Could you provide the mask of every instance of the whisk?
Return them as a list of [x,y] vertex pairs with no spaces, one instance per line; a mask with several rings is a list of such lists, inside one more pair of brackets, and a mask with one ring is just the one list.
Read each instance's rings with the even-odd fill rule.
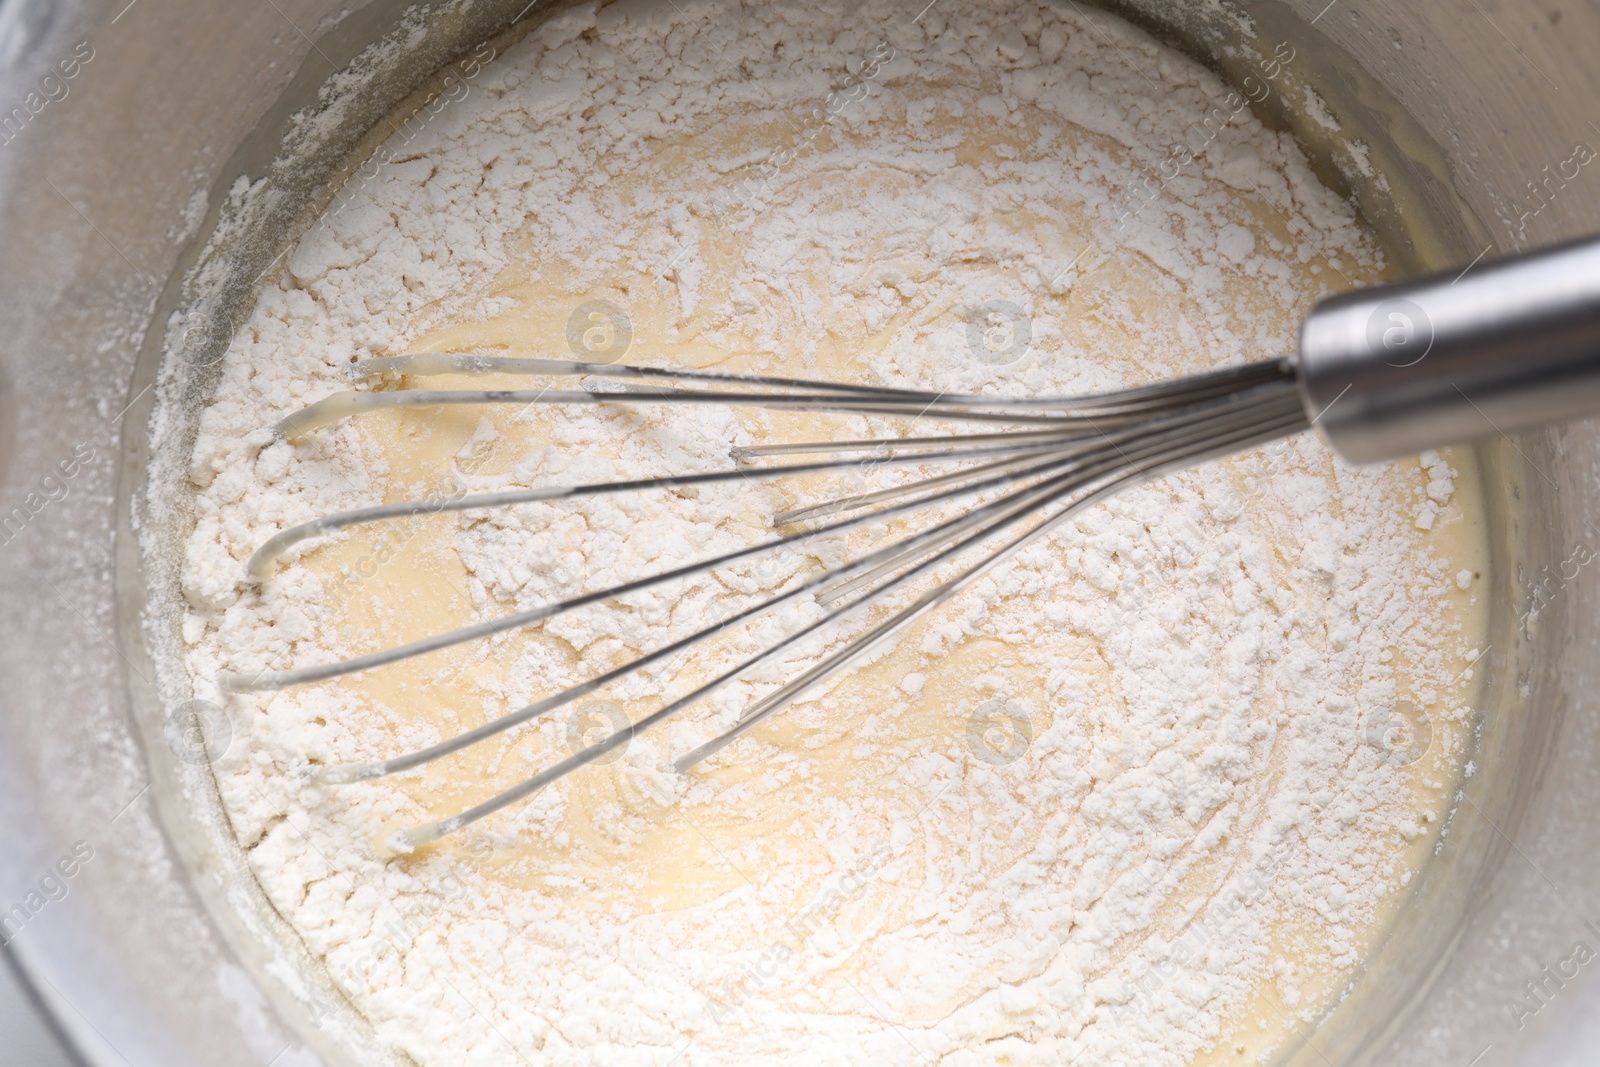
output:
[[811,596],[826,613],[686,693],[486,801],[442,820],[396,832],[388,847],[406,853],[518,801],[613,751],[822,631],[922,579],[926,588],[743,711],[731,727],[673,762],[680,773],[722,749],[1066,519],[1133,485],[1315,427],[1337,454],[1356,464],[1396,458],[1434,447],[1600,412],[1600,240],[1589,240],[1424,280],[1342,294],[1322,301],[1304,321],[1297,354],[1118,392],[1076,397],[1020,398],[969,395],[680,369],[447,353],[372,358],[352,365],[352,377],[508,374],[581,379],[580,389],[347,391],[335,394],[281,420],[275,434],[291,442],[338,421],[382,408],[436,408],[446,405],[721,405],[867,415],[950,428],[946,432],[736,448],[729,470],[462,496],[357,509],[288,528],[265,542],[247,563],[253,581],[269,582],[277,560],[300,541],[348,528],[436,514],[754,479],[770,480],[843,471],[915,466],[919,476],[903,484],[824,500],[772,516],[780,535],[715,557],[341,662],[222,678],[223,689],[245,692],[309,685],[542,622],[571,611],[798,544],[895,519],[912,531],[582,682],[427,748],[373,762],[315,768],[312,776],[327,784],[350,783],[408,771],[540,718],[630,674],[661,663],[789,601]]

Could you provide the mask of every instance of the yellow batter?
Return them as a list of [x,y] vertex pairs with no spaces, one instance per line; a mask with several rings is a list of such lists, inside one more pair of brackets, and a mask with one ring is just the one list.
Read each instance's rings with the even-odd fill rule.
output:
[[[783,677],[766,677],[521,804],[405,858],[385,859],[374,841],[479,803],[604,734],[614,710],[636,720],[775,633],[740,638],[407,776],[318,792],[313,833],[348,843],[327,876],[284,875],[301,850],[266,819],[240,819],[266,889],[378,1032],[420,1062],[516,1062],[473,1013],[555,1059],[606,1061],[646,1046],[682,1063],[775,1062],[790,1053],[886,1062],[1258,1063],[1326,1010],[1376,943],[1436,841],[1468,740],[1484,536],[1471,457],[1457,452],[1364,472],[1339,466],[1309,437],[1152,484],[1088,515],[684,777],[664,769]],[[1008,14],[941,12],[900,35],[881,73],[857,66],[858,118],[827,122],[734,219],[675,207],[795,136],[785,105],[727,103],[675,130],[582,157],[617,232],[652,249],[595,264],[563,251],[550,219],[534,210],[470,298],[416,306],[371,355],[435,351],[564,358],[571,310],[598,299],[625,310],[633,334],[626,362],[1031,395],[1138,384],[1281,351],[1317,294],[1384,278],[1374,244],[1293,151],[1240,112],[1145,204],[1148,144],[1053,100],[1052,63],[1076,98],[1137,88],[1120,50],[1198,99],[1223,91],[1202,71],[1115,21],[1097,20],[1112,48],[1080,17],[1026,3]],[[668,521],[705,499],[679,492],[653,510],[590,504],[437,517],[318,542],[274,579],[322,611],[319,644],[346,658],[431,634],[710,552]],[[590,622],[533,627],[298,692],[247,700],[271,722],[314,723],[328,739],[304,750],[314,764],[385,758],[476,726],[711,621],[683,605],[731,603],[742,578],[723,574],[637,604],[605,605]],[[370,502],[619,477],[746,444],[837,437],[852,426],[817,415],[663,412],[620,406],[598,409],[466,407],[360,415],[338,441],[371,472]],[[592,78],[615,25],[600,15],[542,32],[497,63],[535,73],[569,62]],[[1027,309],[1033,341],[1012,366],[961,360],[972,306],[997,297]],[[728,492],[715,537],[763,540],[772,515],[851,484],[819,481],[795,490],[763,483]],[[379,952],[326,915],[369,908],[379,931],[385,892],[437,902]],[[590,1021],[555,991],[599,1000],[627,988],[604,1020],[634,1019],[655,990],[677,1036]],[[483,554],[526,535],[539,547],[513,591]],[[224,800],[243,812],[285,756],[223,783]],[[982,198],[941,232],[917,205],[982,187]],[[530,388],[517,376],[443,376],[378,387]],[[1028,191],[1048,167],[1074,175],[1048,199]],[[965,58],[973,40],[997,42],[999,60]],[[790,557],[767,587],[819,563]],[[1133,213],[1119,222],[1103,196],[1121,193]],[[628,68],[633,45],[615,44],[607,61]],[[457,1011],[460,1031],[429,1022]]]

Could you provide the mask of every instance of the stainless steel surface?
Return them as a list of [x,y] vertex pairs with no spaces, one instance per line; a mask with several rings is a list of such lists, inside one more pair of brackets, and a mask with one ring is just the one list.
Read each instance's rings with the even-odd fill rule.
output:
[[[286,934],[264,916],[224,838],[189,816],[183,790],[205,784],[166,750],[137,608],[144,589],[127,522],[162,331],[201,241],[242,173],[278,197],[263,224],[265,250],[316,207],[310,193],[371,119],[465,41],[515,17],[519,5],[421,5],[417,20],[448,10],[435,29],[377,64],[365,111],[316,127],[330,146],[292,173],[272,165],[292,114],[363,47],[400,24],[405,4],[297,0],[224,8],[166,0],[0,0],[0,118],[24,108],[0,144],[0,519],[16,516],[0,536],[0,702],[0,904],[19,902],[78,841],[94,847],[63,898],[32,912],[6,949],[90,1064],[292,1065],[384,1061],[359,1028],[259,946]],[[1404,916],[1346,1000],[1292,1057],[1296,1064],[1372,1062],[1403,1065],[1592,1064],[1600,1023],[1600,966],[1575,962],[1574,945],[1600,942],[1600,600],[1600,532],[1600,430],[1585,423],[1481,443],[1494,540],[1485,593],[1497,603],[1475,766],[1435,862],[1421,873]],[[1277,44],[1294,50],[1259,111],[1315,146],[1329,180],[1344,183],[1391,240],[1391,259],[1405,271],[1435,270],[1575,237],[1600,219],[1600,169],[1531,190],[1600,137],[1600,9],[1563,0],[1528,6],[1500,0],[1219,0],[1215,3],[1124,0],[1109,5],[1215,63],[1234,82],[1263,77]],[[1307,114],[1308,87],[1343,128],[1332,132]],[[93,52],[64,82],[59,71],[84,46]],[[235,274],[207,259],[208,279]]]
[[1345,293],[1322,301],[1303,323],[1298,363],[1308,411],[1322,436],[1344,458],[1356,464],[1400,458],[1426,449],[1499,435],[1600,412],[1600,240],[1586,239],[1561,247],[1446,272],[1429,279]]
[[74,1067],[74,1063],[52,1030],[50,1019],[39,1007],[12,969],[0,962],[0,1048],[6,1049],[5,1060],[7,1067]]

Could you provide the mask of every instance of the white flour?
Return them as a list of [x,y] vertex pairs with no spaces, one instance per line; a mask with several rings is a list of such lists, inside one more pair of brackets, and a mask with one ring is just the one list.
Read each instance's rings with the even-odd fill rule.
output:
[[[1448,460],[1353,471],[1306,435],[1278,448],[1165,480],[1093,510],[989,577],[856,673],[784,714],[791,737],[749,736],[718,762],[728,773],[675,777],[655,769],[730,721],[783,674],[758,675],[579,782],[563,782],[445,849],[387,862],[371,846],[383,827],[457,809],[565,754],[565,719],[512,735],[454,775],[314,790],[303,768],[408,752],[460,727],[347,685],[227,700],[249,736],[216,766],[226,808],[269,897],[396,1053],[422,1064],[1184,1063],[1242,1028],[1270,1048],[1291,1019],[1314,1019],[1348,978],[1432,834],[1456,768],[1472,633],[1459,623],[1476,562],[1433,540],[1459,506]],[[1320,292],[1376,275],[1378,257],[1346,204],[1318,183],[1290,140],[1265,130],[1213,75],[1110,18],[1024,1],[901,10],[880,2],[761,6],[626,0],[568,10],[461,83],[466,90],[401,135],[300,244],[232,347],[191,463],[198,519],[187,557],[185,633],[198,696],[214,699],[217,674],[303,666],[370,647],[345,621],[349,605],[379,603],[413,638],[434,629],[376,578],[334,581],[309,543],[259,592],[247,586],[242,561],[274,531],[340,509],[449,491],[448,471],[395,475],[388,440],[358,419],[287,446],[264,432],[273,419],[339,389],[351,358],[404,353],[424,335],[515,313],[528,292],[565,310],[594,292],[633,304],[636,330],[683,354],[750,353],[748,366],[960,391],[1071,394],[1289,351],[1295,322]],[[747,489],[436,518],[473,611],[486,618],[748,544],[788,499]],[[794,427],[748,414],[650,409],[483,415],[455,470],[475,490],[727,467],[727,448]],[[825,548],[751,564],[466,651],[452,682],[491,718],[575,682],[811,571]],[[1030,351],[1007,367],[978,352],[965,310],[996,300],[1027,315]],[[1400,699],[1427,711],[1434,741],[1422,763],[1402,766],[1369,724]],[[646,711],[699,676],[684,666],[630,678],[610,698]],[[821,610],[800,603],[736,644],[747,652]],[[559,357],[565,344],[555,331],[523,339]],[[517,433],[554,444],[523,456]],[[371,557],[374,533],[342,540]]]

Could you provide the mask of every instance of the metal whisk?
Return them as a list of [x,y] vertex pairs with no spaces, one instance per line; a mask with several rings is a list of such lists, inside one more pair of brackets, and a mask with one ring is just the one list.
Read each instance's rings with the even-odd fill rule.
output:
[[448,404],[579,405],[708,404],[871,415],[955,427],[944,433],[739,448],[726,471],[500,492],[358,509],[286,529],[264,543],[247,564],[253,580],[267,582],[280,555],[302,540],[351,527],[432,514],[728,482],[900,466],[948,465],[951,469],[887,488],[827,500],[772,516],[774,527],[811,526],[712,558],[342,662],[221,679],[224,688],[245,693],[316,683],[538,623],[571,611],[808,541],[894,519],[923,526],[588,680],[428,748],[371,763],[317,768],[313,776],[329,785],[371,779],[418,767],[553,712],[625,676],[675,656],[787,601],[811,596],[827,613],[696,688],[513,787],[457,815],[395,834],[390,847],[408,852],[517,801],[627,743],[806,639],[944,567],[956,569],[742,712],[733,726],[674,762],[679,773],[708,757],[1071,516],[1137,483],[1316,427],[1336,452],[1353,463],[1395,458],[1438,446],[1600,411],[1600,241],[1587,241],[1422,281],[1357,291],[1324,300],[1305,320],[1298,354],[1120,392],[1081,397],[999,398],[688,370],[438,353],[375,358],[352,365],[351,375],[521,374],[585,379],[579,389],[348,391],[328,397],[278,422],[275,434],[291,442],[339,420],[386,407],[435,408]]

